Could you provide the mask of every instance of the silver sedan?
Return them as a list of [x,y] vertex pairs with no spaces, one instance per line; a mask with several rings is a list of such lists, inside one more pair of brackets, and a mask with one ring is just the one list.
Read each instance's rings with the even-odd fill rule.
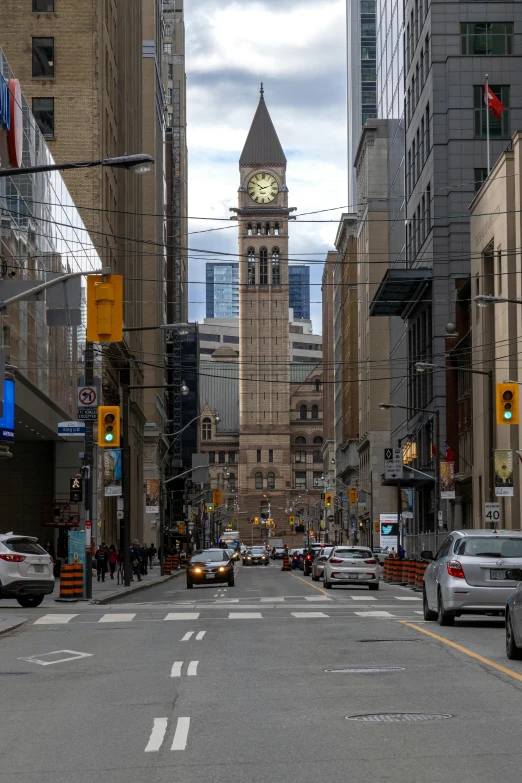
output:
[[342,547],[335,547],[324,565],[323,578],[325,588],[330,589],[336,584],[367,585],[370,590],[379,590],[379,567],[378,562],[369,548],[357,546],[344,546]]
[[440,625],[452,625],[455,618],[466,613],[477,614],[504,613],[506,604],[517,585],[517,575],[522,566],[522,531],[513,531],[471,530],[451,531],[434,557],[431,551],[422,552],[421,557],[432,561],[425,570],[423,586],[424,620],[437,620]]
[[313,561],[312,570],[312,581],[319,581],[323,577],[324,565],[332,551],[334,547],[325,547],[318,555]]

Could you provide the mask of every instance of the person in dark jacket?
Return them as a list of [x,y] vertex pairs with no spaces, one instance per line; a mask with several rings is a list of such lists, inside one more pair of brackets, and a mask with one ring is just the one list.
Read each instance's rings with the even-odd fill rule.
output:
[[108,557],[108,550],[105,543],[102,542],[101,546],[97,550],[95,554],[96,559],[97,581],[100,582],[100,576],[103,583],[105,580],[105,575],[107,571]]
[[118,560],[118,552],[113,544],[109,546],[108,555],[108,562],[110,571],[110,575],[111,579],[114,579],[114,575],[116,567]]
[[149,566],[151,570],[152,569],[154,564],[155,557],[158,551],[152,542],[151,544],[148,551],[149,562]]
[[141,581],[140,566],[140,550],[139,543],[136,539],[131,546],[131,565],[134,573],[137,577],[137,581]]
[[148,546],[144,543],[140,548],[140,570],[142,575],[147,575],[148,571]]

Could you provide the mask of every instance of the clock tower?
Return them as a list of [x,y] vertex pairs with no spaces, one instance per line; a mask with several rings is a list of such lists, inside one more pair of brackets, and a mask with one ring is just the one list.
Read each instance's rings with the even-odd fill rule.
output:
[[[286,158],[269,114],[261,85],[260,100],[239,161],[240,179],[237,214],[239,251],[240,384],[239,403],[240,408],[239,491],[239,527],[245,541],[250,539],[252,523],[247,520],[269,513],[276,524],[275,534],[286,526],[285,508],[291,483],[290,410],[288,255],[288,230],[289,212],[286,179]],[[253,533],[260,539],[261,525]]]

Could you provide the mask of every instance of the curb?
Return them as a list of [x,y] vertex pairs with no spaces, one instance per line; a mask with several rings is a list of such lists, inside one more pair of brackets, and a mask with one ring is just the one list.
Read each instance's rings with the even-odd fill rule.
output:
[[121,598],[123,596],[127,596],[162,584],[185,573],[184,569],[172,574],[163,576],[152,583],[140,584],[133,587],[123,589],[123,591],[116,591],[108,594],[98,599],[93,599],[89,601],[90,604],[103,605],[107,604],[114,600]]
[[5,634],[13,630],[29,621],[28,618],[21,618],[17,620],[12,622],[8,621],[4,624],[0,621],[0,635]]

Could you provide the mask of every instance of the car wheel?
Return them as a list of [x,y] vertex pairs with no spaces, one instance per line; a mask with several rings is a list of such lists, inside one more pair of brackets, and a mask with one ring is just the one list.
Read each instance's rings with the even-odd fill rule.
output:
[[425,586],[423,589],[423,615],[425,621],[433,621],[437,620],[437,613],[429,609],[426,591]]
[[377,583],[371,583],[368,585],[369,589],[374,591],[379,590],[379,582],[375,582]]
[[234,586],[235,584],[234,576],[232,576],[232,578],[228,580],[228,586]]
[[446,612],[444,608],[443,599],[441,593],[439,589],[438,596],[438,608],[437,621],[440,626],[450,626],[454,624],[455,617],[453,613]]
[[326,577],[323,577],[324,587],[327,589],[332,589],[332,583],[326,580]]
[[193,589],[193,583],[188,581],[187,579],[187,589]]
[[319,581],[319,577],[314,573],[312,573],[312,580],[315,581]]
[[33,595],[31,596],[21,596],[16,599],[20,606],[27,608],[35,608],[39,606],[43,601],[45,595]]
[[268,563],[263,564],[266,566],[267,566],[270,564]]
[[522,649],[518,647],[515,642],[511,614],[509,610],[506,610],[506,622],[505,626],[506,630],[506,654],[508,659],[513,660],[518,660],[522,659]]

